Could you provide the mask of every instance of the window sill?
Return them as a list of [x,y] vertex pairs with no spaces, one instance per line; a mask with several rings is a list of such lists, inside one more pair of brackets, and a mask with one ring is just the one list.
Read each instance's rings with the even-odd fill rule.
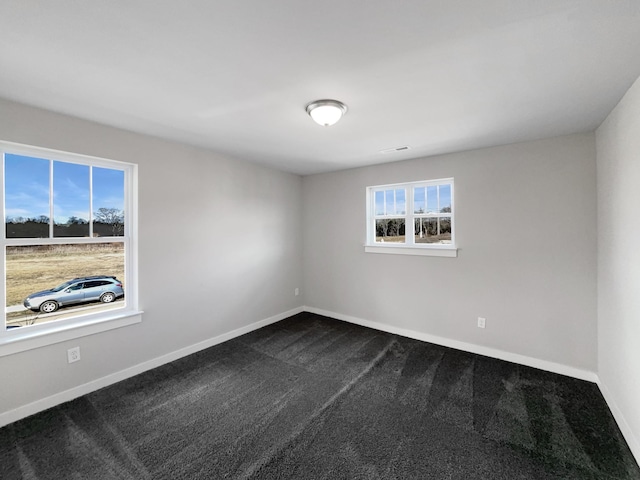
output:
[[37,329],[25,328],[15,329],[9,332],[0,339],[0,357],[14,354],[66,341],[139,323],[142,321],[142,311],[134,311],[128,310],[101,316],[79,320],[67,325],[56,325],[55,322]]
[[366,253],[398,254],[403,255],[431,256],[444,257],[457,257],[457,249],[455,246],[421,247],[398,245],[387,245],[383,246],[379,245],[365,245],[364,248]]

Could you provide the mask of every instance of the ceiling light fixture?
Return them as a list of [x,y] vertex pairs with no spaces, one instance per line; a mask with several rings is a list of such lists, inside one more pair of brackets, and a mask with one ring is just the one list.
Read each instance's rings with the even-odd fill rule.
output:
[[338,122],[343,115],[347,112],[347,106],[341,102],[335,100],[326,99],[322,100],[319,100],[312,102],[306,106],[306,111],[316,123],[322,126],[330,126]]

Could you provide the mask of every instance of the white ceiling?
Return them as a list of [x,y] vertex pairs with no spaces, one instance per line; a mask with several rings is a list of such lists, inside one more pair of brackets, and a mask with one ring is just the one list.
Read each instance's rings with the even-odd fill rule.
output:
[[[302,175],[553,136],[595,130],[640,73],[640,0],[120,0],[0,0],[0,97],[131,130],[192,144]],[[346,102],[350,112],[334,127],[318,127],[305,112],[307,102],[330,97]],[[381,154],[380,150],[406,145],[412,148],[402,153]]]

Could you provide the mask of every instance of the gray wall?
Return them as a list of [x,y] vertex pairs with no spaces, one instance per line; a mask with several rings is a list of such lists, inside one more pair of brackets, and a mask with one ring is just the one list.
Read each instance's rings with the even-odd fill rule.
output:
[[[596,321],[596,167],[594,134],[585,134],[557,138],[304,177],[304,273],[307,305],[339,314],[520,355],[594,372],[597,364]],[[365,187],[372,185],[442,178],[455,177],[457,259],[364,253],[365,231]],[[477,316],[487,317],[485,330],[476,327]]]
[[598,333],[599,358],[598,371],[603,391],[634,453],[640,460],[640,212],[640,78],[635,83],[597,131],[598,215]]
[[[638,131],[639,85],[598,131],[600,219],[608,228],[600,228],[600,361],[598,365],[596,315],[596,147],[594,135],[576,135],[306,177],[286,174],[204,151],[0,100],[0,139],[137,163],[140,169],[140,295],[144,323],[2,358],[0,408],[1,413],[306,304],[315,308],[590,371],[597,369],[638,432],[640,421],[632,407],[640,401],[640,392],[623,379],[638,372],[624,362],[640,363],[628,342],[635,332],[631,319],[640,313],[631,296],[640,281],[625,284],[634,273],[632,241],[640,226],[629,222],[640,173],[632,160],[631,130]],[[365,254],[365,186],[446,177],[455,176],[458,258]],[[82,362],[66,364],[66,349],[76,344],[82,347]],[[487,317],[487,329],[476,328],[477,316]],[[305,296],[293,297],[293,288],[300,287]],[[625,231],[616,227],[625,219]],[[202,298],[202,306],[190,301]]]
[[[139,164],[139,278],[141,307],[145,312],[141,324],[0,358],[0,414],[4,412],[281,313],[302,305],[303,296],[294,297],[294,287],[302,287],[301,177],[218,156],[206,151],[135,134],[0,100],[0,139]],[[66,348],[80,344],[83,360],[71,365],[66,362]]]

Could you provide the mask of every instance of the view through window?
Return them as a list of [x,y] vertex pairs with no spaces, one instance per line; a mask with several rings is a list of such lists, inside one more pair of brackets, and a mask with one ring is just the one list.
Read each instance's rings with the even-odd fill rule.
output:
[[373,246],[405,246],[429,248],[435,248],[454,245],[453,210],[453,178],[448,179],[434,180],[371,187],[367,188],[367,200],[368,224],[367,244]]
[[38,325],[52,321],[71,320],[85,315],[126,307],[125,297],[131,231],[127,208],[130,193],[127,188],[130,183],[131,165],[102,159],[51,152],[23,147],[14,148],[5,145],[3,149],[3,204],[5,220],[4,243],[4,263],[5,329],[10,330]]

